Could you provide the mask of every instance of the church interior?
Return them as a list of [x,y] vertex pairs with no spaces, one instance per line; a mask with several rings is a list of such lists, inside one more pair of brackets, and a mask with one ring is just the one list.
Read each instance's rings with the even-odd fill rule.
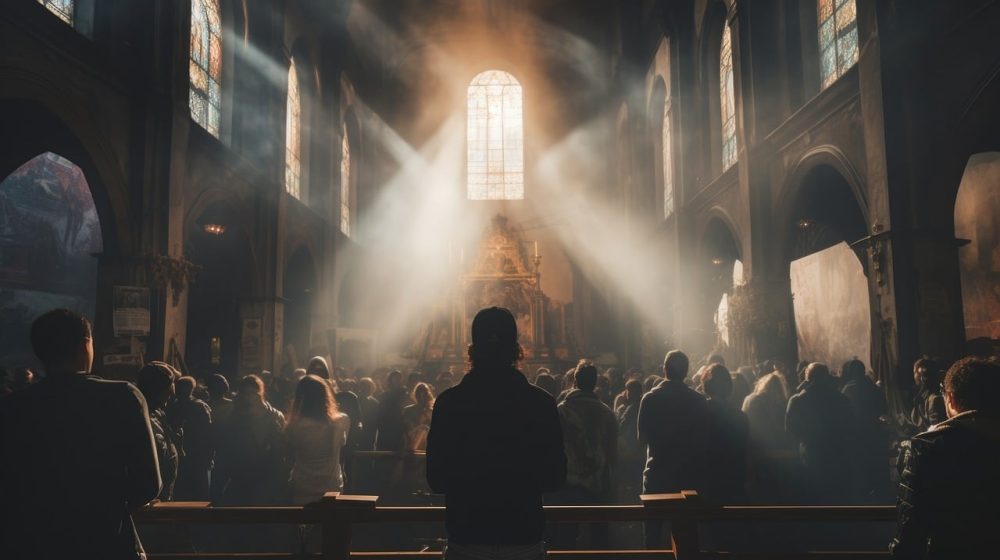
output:
[[[683,348],[695,370],[715,356],[731,367],[822,362],[834,367],[857,358],[883,393],[890,419],[908,414],[915,361],[925,354],[947,360],[1000,354],[1000,4],[995,0],[196,0],[133,2],[106,0],[7,0],[0,13],[0,191],[0,366],[39,368],[27,336],[32,320],[51,308],[69,308],[93,322],[95,374],[132,381],[139,366],[157,359],[200,381],[220,373],[234,386],[246,374],[289,377],[321,355],[340,376],[357,379],[393,370],[459,377],[468,365],[471,321],[481,307],[508,307],[516,319],[525,373],[564,372],[583,358],[602,368],[656,373],[668,351]],[[409,527],[395,547],[406,551],[425,534]],[[355,531],[355,542],[379,543],[366,526]]]

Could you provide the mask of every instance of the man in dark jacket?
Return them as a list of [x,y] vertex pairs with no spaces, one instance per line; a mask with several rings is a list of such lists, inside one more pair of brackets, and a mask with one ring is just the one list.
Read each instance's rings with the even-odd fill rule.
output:
[[806,367],[803,389],[789,400],[786,411],[786,430],[799,442],[800,458],[805,471],[807,487],[805,491],[808,497],[819,503],[834,503],[852,500],[853,486],[852,459],[855,450],[853,439],[855,435],[855,417],[850,401],[839,392],[826,364],[813,363]]
[[566,461],[558,412],[551,395],[530,384],[515,365],[522,357],[514,316],[506,309],[491,307],[480,311],[473,320],[469,355],[472,367],[460,384],[443,392],[435,403],[426,451],[427,480],[432,490],[446,496],[446,526],[449,540],[445,558],[451,560],[475,558],[485,554],[507,554],[518,558],[543,560],[545,556],[542,540],[544,524],[541,493],[557,490],[566,478]]
[[[614,414],[608,406],[601,401],[595,392],[598,376],[596,366],[582,360],[575,370],[575,387],[557,407],[562,427],[564,444],[567,457],[567,472],[566,483],[555,503],[574,504],[607,504],[613,501],[614,490],[612,473],[617,461],[617,422]],[[591,548],[606,548],[609,543],[607,523],[596,523],[591,525]],[[560,546],[575,547],[578,534],[578,524],[564,524],[559,533],[561,539]]]
[[909,420],[916,432],[927,431],[934,425],[947,419],[944,400],[940,390],[941,375],[942,371],[936,360],[925,356],[915,362],[913,368],[913,378],[917,392],[914,397]]
[[46,312],[33,323],[30,336],[33,350],[44,366],[46,377],[40,382],[0,400],[0,520],[0,559],[90,558],[115,559],[138,559],[142,552],[130,514],[156,497],[161,485],[146,403],[137,389],[127,382],[101,380],[89,375],[94,355],[90,322],[81,315],[65,309]]
[[[709,411],[704,397],[687,386],[684,382],[689,366],[689,360],[683,352],[674,349],[665,356],[663,371],[666,379],[643,397],[640,403],[637,424],[639,439],[647,445],[647,457],[645,470],[643,474],[643,492],[647,494],[656,493],[676,493],[685,490],[698,490],[701,485],[706,452],[707,428],[709,424]],[[662,523],[648,521],[645,528],[645,539],[647,548],[657,548],[664,544]]]
[[881,390],[866,374],[865,367],[861,360],[853,359],[844,363],[841,369],[841,377],[844,383],[841,391],[849,400],[855,413],[856,427],[856,440],[854,458],[859,492],[862,500],[883,503],[885,495],[889,490],[888,445],[888,435],[880,418],[887,413],[885,398]]
[[205,501],[209,499],[209,478],[215,451],[211,410],[207,404],[193,395],[196,384],[194,377],[186,376],[175,381],[176,399],[168,405],[166,412],[167,419],[176,431],[183,434],[182,445],[183,454],[179,465],[174,499],[180,501]]
[[398,452],[403,446],[404,425],[402,411],[410,402],[406,388],[403,386],[402,373],[397,370],[393,370],[387,375],[385,392],[379,397],[380,406],[378,416],[376,450]]
[[899,486],[898,509],[898,531],[890,546],[891,556],[898,559],[976,559],[997,558],[995,533],[1000,524],[1000,485],[996,482],[1000,469],[1000,363],[970,356],[958,361],[946,373],[943,392],[949,419],[914,437],[906,454]]

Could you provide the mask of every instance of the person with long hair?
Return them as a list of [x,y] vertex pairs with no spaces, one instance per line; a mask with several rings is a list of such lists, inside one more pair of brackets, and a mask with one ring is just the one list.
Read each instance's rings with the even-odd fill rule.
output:
[[424,451],[426,447],[427,434],[430,428],[431,419],[434,402],[434,395],[429,385],[420,381],[414,387],[411,393],[411,399],[413,403],[403,408],[403,416],[405,431],[404,451]]
[[340,460],[341,450],[346,443],[350,424],[348,416],[338,411],[336,402],[328,383],[317,376],[309,374],[302,378],[297,384],[291,408],[289,425],[286,431],[292,462],[290,481],[293,504],[304,504],[317,501],[327,492],[342,490],[344,483]]
[[507,309],[492,307],[478,311],[472,323],[472,343],[468,350],[471,368],[458,385],[441,393],[434,406],[430,431],[428,435],[426,464],[427,482],[434,491],[445,495],[448,542],[444,558],[448,560],[491,558],[544,559],[542,493],[558,490],[566,480],[566,459],[559,417],[553,397],[529,382],[516,366],[523,356],[514,315]]
[[766,449],[775,449],[789,446],[789,441],[785,436],[785,427],[784,422],[788,396],[784,378],[779,372],[772,372],[762,377],[755,383],[754,390],[743,400],[742,409],[749,421],[751,441],[755,447]]

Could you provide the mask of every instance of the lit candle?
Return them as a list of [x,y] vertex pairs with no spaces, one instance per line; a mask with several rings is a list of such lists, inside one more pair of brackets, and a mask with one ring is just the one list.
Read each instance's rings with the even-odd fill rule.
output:
[[534,240],[534,256],[537,257],[539,256],[538,245],[537,239],[535,242]]

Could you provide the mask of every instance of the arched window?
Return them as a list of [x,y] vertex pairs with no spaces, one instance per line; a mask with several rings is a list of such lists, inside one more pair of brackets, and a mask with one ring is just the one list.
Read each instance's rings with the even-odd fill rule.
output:
[[818,0],[817,11],[821,77],[822,87],[828,87],[858,61],[858,33],[856,19],[856,0]]
[[667,88],[666,93],[663,115],[662,130],[662,150],[664,201],[663,209],[665,218],[670,217],[674,211],[674,192],[673,175],[672,152],[672,127],[671,123],[672,117],[671,98],[669,88]]
[[301,168],[301,103],[298,77],[294,60],[289,65],[287,89],[286,116],[285,184],[285,188],[287,192],[296,198],[300,198],[301,194],[300,186]]
[[74,0],[38,0],[38,2],[66,23],[73,26],[74,14]]
[[191,0],[190,58],[189,65],[189,104],[192,117],[198,124],[215,136],[219,137],[221,107],[222,33],[219,0]]
[[467,91],[468,104],[467,143],[467,197],[471,200],[518,200],[524,198],[523,134],[522,87],[512,75],[504,71],[492,70],[477,75],[470,84]]
[[346,235],[350,236],[351,228],[351,167],[350,144],[346,123],[342,130],[342,148],[340,172],[340,229]]
[[722,167],[725,171],[737,161],[737,150],[735,104],[734,77],[731,32],[727,23],[723,30],[720,52],[720,90],[722,138]]

